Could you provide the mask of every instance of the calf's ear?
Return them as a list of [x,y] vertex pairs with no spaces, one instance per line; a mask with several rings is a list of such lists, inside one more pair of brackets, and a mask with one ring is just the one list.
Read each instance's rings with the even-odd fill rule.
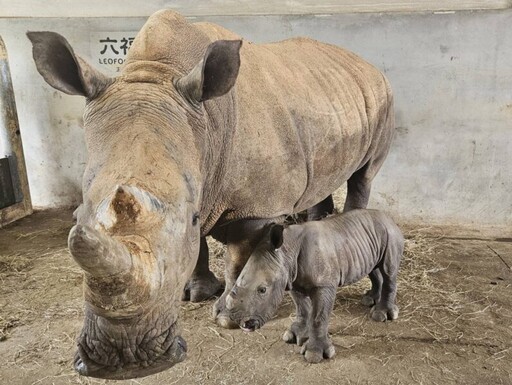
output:
[[270,229],[270,240],[272,247],[276,250],[280,248],[282,246],[283,242],[283,235],[284,227],[281,225],[273,225]]
[[218,40],[209,45],[202,60],[186,75],[176,80],[175,84],[176,88],[190,100],[194,102],[202,102],[209,99],[221,96],[229,92],[234,85],[239,72],[240,62],[240,55],[239,53],[242,42],[241,40]]
[[54,32],[27,32],[27,36],[32,43],[33,49],[33,57],[38,71],[48,84],[54,88],[70,95],[80,95],[92,99],[101,93],[113,80],[95,69],[74,53],[73,49],[65,38],[59,34]]

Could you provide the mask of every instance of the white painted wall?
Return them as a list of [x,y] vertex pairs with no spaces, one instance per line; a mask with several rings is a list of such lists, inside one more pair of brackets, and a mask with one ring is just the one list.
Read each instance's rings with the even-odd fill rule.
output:
[[[305,35],[349,48],[377,66],[385,72],[394,88],[397,118],[397,135],[390,155],[374,184],[371,205],[389,211],[404,222],[428,224],[487,225],[512,226],[512,27],[512,9],[491,11],[438,13],[371,13],[316,15],[202,16],[195,19],[216,22],[256,42],[277,40],[296,35]],[[91,18],[51,19],[0,18],[0,32],[8,47],[34,206],[47,207],[77,204],[80,198],[80,179],[86,157],[83,140],[81,113],[84,103],[81,98],[62,95],[48,87],[37,73],[31,58],[30,44],[24,35],[27,30],[52,30],[64,34],[79,53],[91,57],[90,33],[137,31],[144,22],[145,18]]]

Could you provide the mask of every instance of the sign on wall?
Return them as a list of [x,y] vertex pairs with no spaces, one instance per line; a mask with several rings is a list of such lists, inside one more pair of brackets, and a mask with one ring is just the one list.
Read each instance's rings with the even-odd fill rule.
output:
[[132,31],[127,32],[94,32],[90,34],[90,50],[95,66],[102,68],[112,73],[118,73],[124,63],[128,51],[137,33],[138,32]]

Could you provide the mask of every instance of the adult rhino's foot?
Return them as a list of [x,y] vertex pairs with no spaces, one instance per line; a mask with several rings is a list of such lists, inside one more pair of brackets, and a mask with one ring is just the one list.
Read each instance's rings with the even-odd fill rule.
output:
[[387,320],[394,320],[398,318],[399,310],[397,306],[393,305],[385,306],[381,304],[377,304],[371,308],[370,313],[371,318],[375,321],[379,322],[383,322]]
[[221,297],[215,302],[213,309],[213,317],[216,323],[221,327],[228,329],[235,329],[239,327],[239,325],[231,319],[230,314],[226,307],[226,299],[227,295],[225,291]]
[[333,345],[328,338],[317,340],[309,340],[302,346],[301,353],[305,356],[305,360],[310,363],[319,363],[324,359],[328,359],[332,358],[335,354],[335,349]]
[[295,343],[299,346],[302,346],[308,339],[308,331],[307,324],[302,322],[296,322],[291,323],[290,329],[286,330],[283,336],[283,340],[287,343]]
[[200,276],[194,276],[190,278],[185,287],[182,298],[183,301],[200,302],[206,300],[219,293],[222,288],[222,284],[220,282],[210,270],[208,272]]

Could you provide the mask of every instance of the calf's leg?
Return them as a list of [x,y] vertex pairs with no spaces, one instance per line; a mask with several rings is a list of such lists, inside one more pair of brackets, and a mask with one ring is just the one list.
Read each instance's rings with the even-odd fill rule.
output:
[[361,301],[363,305],[368,306],[372,306],[380,301],[381,294],[383,277],[378,267],[369,274],[370,281],[371,279],[372,286],[370,290],[366,292]]
[[381,266],[382,282],[382,291],[380,299],[371,310],[370,314],[372,319],[379,322],[387,321],[387,319],[392,320],[397,319],[398,317],[399,310],[395,303],[397,286],[396,285],[397,271],[390,271]]
[[324,358],[332,358],[335,354],[335,349],[328,335],[328,329],[329,317],[332,311],[334,304],[336,292],[336,287],[316,287],[311,290],[309,294],[312,305],[312,310],[309,319],[309,338],[302,346],[301,353],[305,355],[306,361],[310,363],[318,363]]
[[403,251],[403,239],[400,233],[400,237],[391,237],[391,241],[388,244],[383,259],[378,268],[382,276],[382,283],[381,296],[379,300],[371,310],[370,314],[372,319],[376,321],[382,321],[398,319],[399,310],[395,303],[396,302],[397,284],[397,278],[400,261]]
[[291,295],[296,307],[296,320],[291,324],[290,329],[285,332],[283,336],[283,340],[288,343],[295,343],[301,347],[307,340],[309,335],[308,319],[312,311],[311,299],[307,295],[292,289]]

